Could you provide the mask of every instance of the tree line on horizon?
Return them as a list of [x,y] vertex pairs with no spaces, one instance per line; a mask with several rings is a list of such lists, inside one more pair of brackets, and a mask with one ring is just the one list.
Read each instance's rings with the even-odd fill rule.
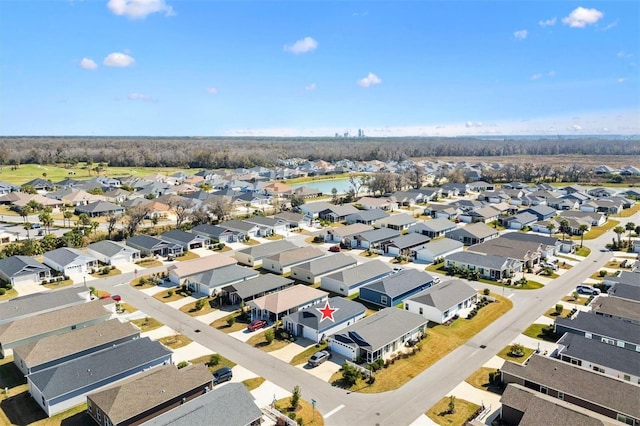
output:
[[431,157],[486,157],[526,155],[535,156],[589,156],[603,155],[640,156],[640,139],[622,139],[594,137],[555,139],[546,138],[489,140],[471,137],[446,138],[442,137],[366,138],[359,139],[331,138],[250,138],[212,137],[205,138],[171,137],[0,137],[0,164],[76,164],[80,162],[103,163],[118,167],[161,167],[206,168],[214,169],[262,166],[269,167],[278,165],[278,160],[289,158],[305,158],[311,160],[336,161],[346,159],[357,161],[402,161],[410,158]]

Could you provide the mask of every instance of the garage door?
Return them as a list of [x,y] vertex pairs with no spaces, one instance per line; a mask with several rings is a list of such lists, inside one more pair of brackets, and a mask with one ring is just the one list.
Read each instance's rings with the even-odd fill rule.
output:
[[37,282],[37,276],[33,274],[27,274],[29,275],[25,275],[14,277],[13,279],[14,285],[17,285],[23,283],[28,283]]
[[329,339],[329,350],[337,354],[341,355],[350,360],[355,360],[355,348],[342,344],[332,339]]

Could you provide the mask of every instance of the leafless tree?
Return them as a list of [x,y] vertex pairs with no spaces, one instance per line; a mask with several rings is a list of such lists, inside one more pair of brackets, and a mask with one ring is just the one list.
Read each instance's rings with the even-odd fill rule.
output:
[[149,212],[149,208],[144,205],[139,205],[128,208],[125,213],[125,223],[126,221],[125,229],[127,236],[134,236],[138,228]]

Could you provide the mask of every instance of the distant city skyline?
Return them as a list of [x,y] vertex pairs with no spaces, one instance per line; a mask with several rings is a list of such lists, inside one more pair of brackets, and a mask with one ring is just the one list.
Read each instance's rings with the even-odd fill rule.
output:
[[371,1],[292,2],[148,0],[52,1],[0,1],[0,135],[175,136],[271,136],[348,137],[539,135],[638,135],[640,131],[640,82],[638,66],[640,51],[640,2],[632,1]]

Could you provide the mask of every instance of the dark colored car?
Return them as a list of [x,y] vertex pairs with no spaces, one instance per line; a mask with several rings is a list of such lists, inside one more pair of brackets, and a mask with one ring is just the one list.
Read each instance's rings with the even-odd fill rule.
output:
[[222,367],[214,372],[213,375],[213,381],[214,385],[228,381],[232,380],[233,374],[231,368],[227,367]]
[[254,331],[262,328],[266,326],[267,324],[268,323],[264,320],[259,319],[252,321],[249,325],[248,323],[247,329],[250,331]]
[[319,351],[315,353],[314,353],[310,359],[309,359],[308,363],[310,366],[315,367],[323,363],[329,359],[331,358],[331,353],[327,351]]
[[337,245],[333,246],[332,245],[329,249],[330,252],[339,252],[341,251],[341,247]]
[[111,299],[115,301],[120,302],[122,298],[120,297],[122,296],[115,294],[117,295],[113,295],[112,294]]

